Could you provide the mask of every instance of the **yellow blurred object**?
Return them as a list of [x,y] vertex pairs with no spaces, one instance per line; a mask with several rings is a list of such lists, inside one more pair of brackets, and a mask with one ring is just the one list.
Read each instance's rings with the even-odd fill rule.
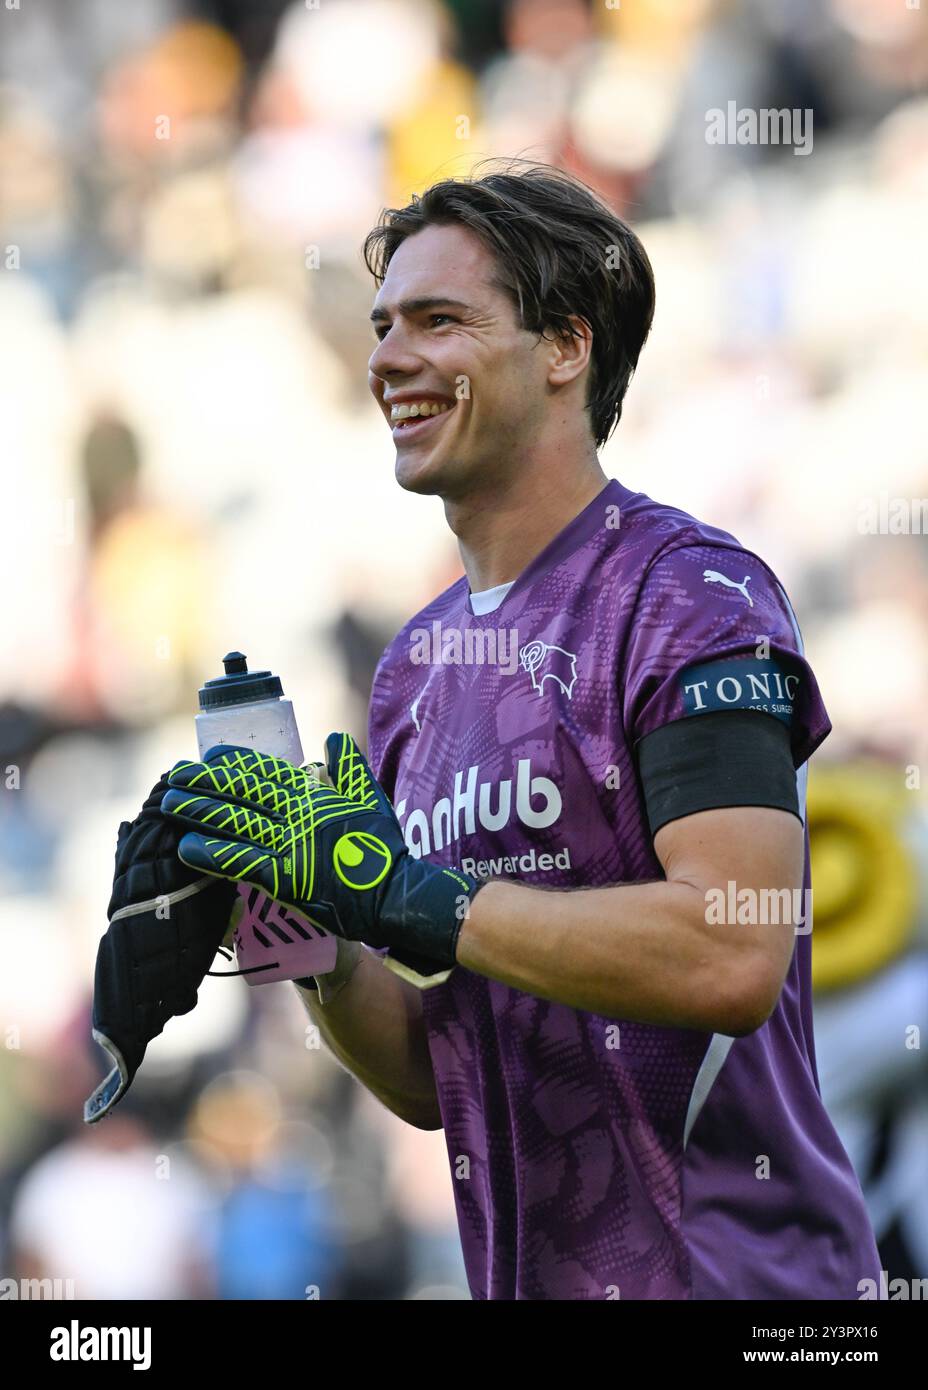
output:
[[100,542],[94,562],[94,590],[112,638],[119,643],[128,658],[152,670],[165,660],[185,661],[199,650],[202,629],[199,599],[206,583],[197,533],[174,514],[153,507],[128,511],[111,523]]
[[623,50],[658,55],[675,64],[681,64],[689,55],[692,48],[712,18],[717,7],[712,0],[636,0],[636,4],[611,4],[596,10],[600,37],[614,40]]
[[441,178],[466,175],[480,154],[477,136],[477,96],[474,80],[466,69],[448,60],[437,64],[429,79],[422,100],[391,126],[387,140],[390,197],[394,205],[404,206],[414,192],[422,192],[428,184]]
[[106,527],[93,556],[89,582],[92,618],[92,642],[85,656],[92,661],[99,693],[115,717],[144,721],[187,704],[196,688],[195,668],[202,663],[203,637],[211,628],[212,597],[211,568],[205,538],[177,512],[150,505],[138,505],[123,512]]
[[917,869],[904,838],[904,823],[912,805],[911,794],[902,785],[899,770],[871,762],[832,767],[815,767],[809,776],[808,805],[813,891],[813,925],[812,977],[814,990],[822,992],[848,987],[877,972],[905,949],[914,929],[917,901]]

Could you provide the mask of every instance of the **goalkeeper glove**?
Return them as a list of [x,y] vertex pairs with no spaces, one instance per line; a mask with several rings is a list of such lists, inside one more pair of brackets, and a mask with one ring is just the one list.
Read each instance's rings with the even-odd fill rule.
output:
[[281,902],[289,904],[325,930],[375,948],[388,948],[395,961],[426,980],[454,966],[457,940],[464,917],[482,882],[457,870],[430,864],[410,856],[394,809],[349,734],[331,734],[325,743],[331,786],[321,783],[313,768],[302,769],[276,757],[225,744],[210,749],[202,762],[181,761],[171,771],[161,810],[196,828],[181,839],[178,854],[193,869],[235,881],[248,881]]
[[236,893],[232,886],[191,870],[177,859],[178,826],[161,813],[160,804],[169,787],[165,775],[153,789],[134,822],[123,822],[118,829],[113,889],[108,909],[109,927],[100,942],[96,962],[92,1020],[93,1036],[116,1064],[84,1104],[84,1121],[91,1124],[101,1119],[128,1089],[143,1059],[148,1043],[161,1033],[169,1018],[191,1012],[197,1001],[197,992],[227,929]]

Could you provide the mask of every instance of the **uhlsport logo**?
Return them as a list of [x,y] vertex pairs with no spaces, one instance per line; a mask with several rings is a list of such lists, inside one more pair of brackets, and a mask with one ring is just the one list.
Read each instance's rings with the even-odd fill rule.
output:
[[358,891],[365,891],[373,888],[382,881],[392,864],[392,856],[388,847],[381,839],[367,832],[351,831],[340,837],[333,848],[333,865],[338,876],[349,888]]
[[519,654],[523,669],[530,674],[533,687],[541,696],[544,692],[544,681],[550,680],[561,689],[568,699],[572,698],[573,687],[577,679],[576,664],[576,655],[560,647],[536,639],[522,648]]

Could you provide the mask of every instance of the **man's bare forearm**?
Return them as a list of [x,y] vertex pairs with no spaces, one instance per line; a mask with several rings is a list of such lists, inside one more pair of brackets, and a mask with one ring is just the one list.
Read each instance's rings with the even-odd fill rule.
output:
[[475,900],[458,942],[458,959],[469,968],[525,992],[603,1016],[679,1027],[706,1028],[721,971],[716,944],[703,920],[703,895],[689,886],[664,883],[554,891],[499,880],[486,886]]
[[[442,1127],[434,1076],[429,1053],[420,991],[388,970],[374,954],[365,950],[346,982],[330,1000],[323,1004],[317,991],[297,988],[310,1016],[333,1055],[391,1111],[417,1128],[434,1129]],[[326,997],[325,981],[321,999]]]
[[757,807],[709,810],[663,828],[656,841],[669,881],[552,892],[512,881],[491,881],[475,897],[458,939],[457,956],[460,965],[530,994],[617,1019],[741,1035],[760,1026],[775,1005],[792,954],[795,924],[777,919],[752,926],[729,922],[711,924],[707,915],[707,890],[724,888],[731,881],[757,895],[767,890],[802,886],[802,822],[788,812]]

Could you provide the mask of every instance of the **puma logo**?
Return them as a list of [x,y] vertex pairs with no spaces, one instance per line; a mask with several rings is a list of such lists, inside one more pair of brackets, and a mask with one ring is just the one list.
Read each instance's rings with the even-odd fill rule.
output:
[[718,583],[724,586],[736,589],[743,594],[749,605],[753,608],[753,602],[747,590],[747,586],[750,581],[750,576],[745,576],[741,584],[714,570],[706,569],[703,574],[704,582],[708,584]]

